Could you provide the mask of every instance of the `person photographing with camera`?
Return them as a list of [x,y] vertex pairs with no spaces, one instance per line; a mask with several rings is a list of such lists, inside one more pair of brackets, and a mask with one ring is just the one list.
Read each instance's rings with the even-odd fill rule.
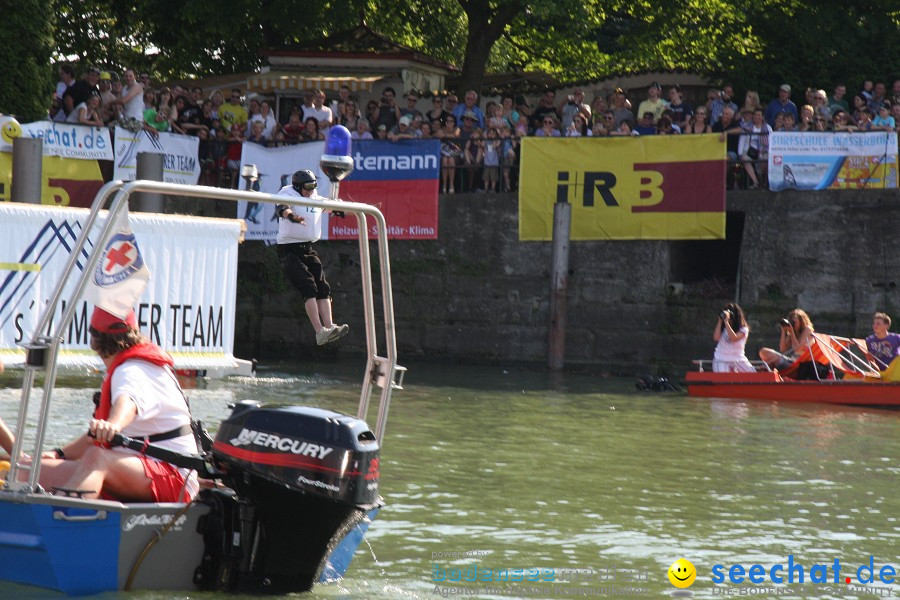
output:
[[808,314],[801,309],[793,309],[786,317],[779,320],[780,337],[779,344],[779,351],[765,347],[759,351],[759,356],[771,368],[782,371],[791,366],[802,352],[811,342],[815,330]]
[[749,334],[749,330],[744,313],[740,306],[735,303],[729,303],[720,311],[712,338],[717,342],[713,360],[713,372],[755,372],[754,368],[745,355],[745,347]]
[[567,96],[559,105],[557,111],[561,118],[561,128],[564,132],[573,124],[575,117],[579,115],[584,119],[585,123],[591,123],[591,109],[589,105],[584,102],[584,91],[580,88],[576,88],[572,94]]
[[391,87],[387,87],[383,90],[377,112],[372,115],[374,119],[372,123],[373,130],[377,130],[378,126],[384,125],[386,130],[389,131],[396,126],[399,120],[402,116],[399,106],[397,106],[395,97],[397,92]]

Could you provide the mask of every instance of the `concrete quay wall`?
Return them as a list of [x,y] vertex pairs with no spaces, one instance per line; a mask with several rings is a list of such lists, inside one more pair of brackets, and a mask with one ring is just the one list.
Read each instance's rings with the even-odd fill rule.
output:
[[[900,191],[861,190],[857,191],[788,192],[740,191],[728,195],[728,235],[725,241],[603,241],[571,243],[566,336],[566,364],[600,370],[678,374],[688,368],[692,358],[711,357],[714,346],[710,336],[720,305],[737,298],[748,314],[752,331],[747,354],[777,342],[775,320],[793,307],[805,308],[820,331],[859,336],[869,333],[871,312],[885,310],[900,320],[900,234]],[[438,240],[390,242],[399,355],[405,357],[482,362],[516,361],[546,363],[550,288],[551,243],[518,241],[517,197],[513,194],[441,196]],[[334,347],[317,348],[299,297],[283,278],[273,248],[249,241],[240,250],[235,351],[240,357],[299,359],[365,351],[357,242],[322,242],[316,245],[332,286],[336,318],[350,324],[352,333]]]

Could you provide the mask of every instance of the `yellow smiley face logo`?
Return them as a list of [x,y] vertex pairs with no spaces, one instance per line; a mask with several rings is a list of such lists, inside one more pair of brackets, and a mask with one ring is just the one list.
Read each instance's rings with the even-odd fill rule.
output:
[[6,144],[12,144],[13,139],[20,136],[22,133],[21,125],[14,118],[10,118],[0,125],[0,137]]
[[673,586],[680,588],[686,588],[692,585],[696,578],[697,572],[693,564],[688,560],[681,558],[672,564],[668,570],[668,577]]

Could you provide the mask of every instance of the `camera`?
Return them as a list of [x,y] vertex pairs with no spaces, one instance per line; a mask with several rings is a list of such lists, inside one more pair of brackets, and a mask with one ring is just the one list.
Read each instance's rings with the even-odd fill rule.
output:
[[791,324],[789,320],[785,318],[781,318],[779,322],[780,326],[783,327],[791,327]]
[[724,310],[719,313],[719,318],[723,320],[723,321],[727,321],[729,317],[729,312],[725,310]]
[[574,95],[569,95],[567,99],[569,104],[574,104],[575,102],[575,100]]

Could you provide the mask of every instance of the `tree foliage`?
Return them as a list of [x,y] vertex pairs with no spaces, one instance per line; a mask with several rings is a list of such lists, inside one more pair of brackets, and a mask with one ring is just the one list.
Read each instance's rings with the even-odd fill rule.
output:
[[[53,13],[50,20],[34,0],[20,1],[2,0],[6,23],[3,34],[12,38],[2,45],[7,75],[27,68],[36,72],[25,79],[45,91],[54,75],[50,58],[120,70],[127,65],[151,73],[156,80],[209,76],[254,70],[266,62],[259,49],[284,47],[320,38],[354,26],[363,21],[393,40],[463,69],[462,88],[479,88],[485,71],[545,71],[565,82],[585,81],[615,74],[653,70],[686,69],[733,82],[737,87],[759,89],[765,98],[785,80],[799,89],[808,85],[829,88],[842,80],[852,89],[866,78],[889,81],[900,74],[900,55],[893,51],[900,39],[900,7],[895,0],[843,0],[840,4],[805,0],[760,0],[738,6],[725,0],[672,0],[662,3],[645,0],[324,0],[299,4],[294,0],[166,0],[52,0]],[[52,54],[46,50],[53,36],[52,19],[57,23]],[[9,86],[1,86],[0,95],[16,96]],[[11,110],[7,100],[0,109]]]
[[52,15],[48,14],[44,4],[38,0],[1,0],[0,5],[3,25],[0,29],[0,113],[7,113],[15,115],[24,122],[42,118],[47,112],[47,103],[52,87],[50,72],[47,66],[53,45],[52,28]]

